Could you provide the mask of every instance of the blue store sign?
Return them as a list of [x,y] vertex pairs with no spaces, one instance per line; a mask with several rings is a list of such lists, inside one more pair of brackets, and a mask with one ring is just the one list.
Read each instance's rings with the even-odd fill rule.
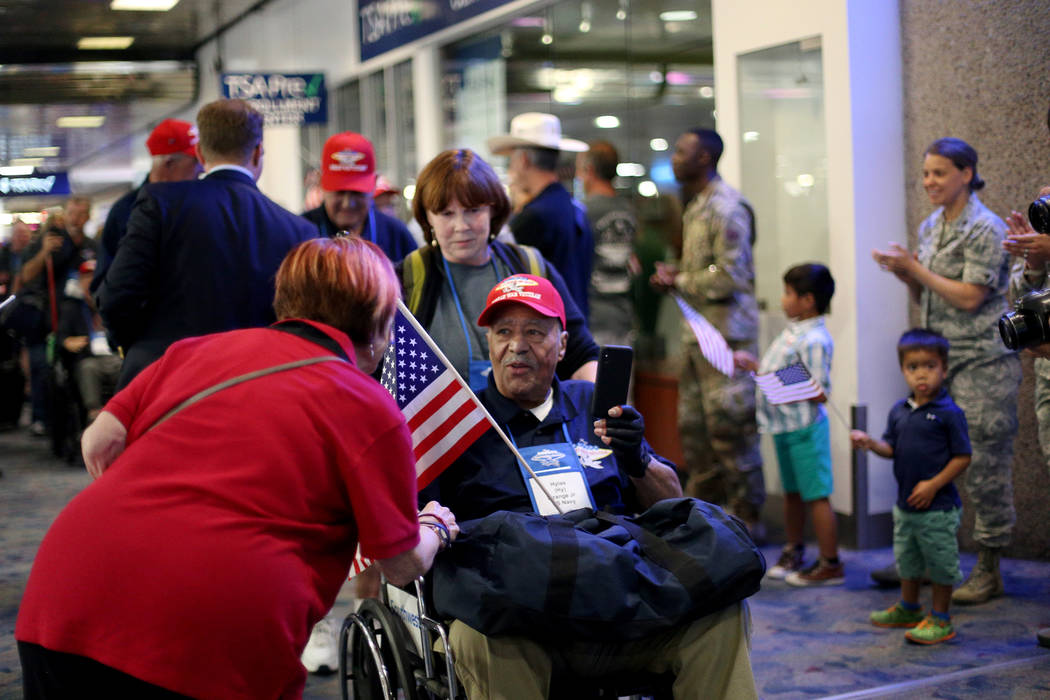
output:
[[265,116],[267,126],[311,124],[327,124],[327,95],[323,73],[300,74],[277,73],[222,73],[222,95],[227,98],[244,99]]
[[359,4],[359,15],[361,60],[364,61],[485,12],[506,4],[511,0],[362,0]]
[[66,196],[71,194],[67,172],[58,172],[54,173],[38,173],[26,176],[0,176],[0,197],[46,196],[51,195]]

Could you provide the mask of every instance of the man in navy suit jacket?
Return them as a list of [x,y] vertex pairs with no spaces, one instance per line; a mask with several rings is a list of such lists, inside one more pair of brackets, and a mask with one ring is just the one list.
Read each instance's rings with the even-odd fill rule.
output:
[[150,363],[159,358],[170,344],[182,338],[240,328],[265,326],[276,320],[272,307],[275,274],[286,253],[301,242],[317,236],[316,231],[308,222],[274,203],[257,189],[255,182],[262,171],[262,115],[242,100],[224,99],[207,104],[198,112],[199,153],[206,175],[199,180],[150,184],[143,187],[134,205],[125,236],[99,290],[99,308],[110,334],[125,352],[119,387],[123,387]]

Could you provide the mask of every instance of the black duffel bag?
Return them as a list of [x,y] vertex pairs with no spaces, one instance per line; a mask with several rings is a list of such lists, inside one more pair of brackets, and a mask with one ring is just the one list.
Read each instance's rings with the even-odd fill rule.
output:
[[452,547],[438,555],[430,578],[434,610],[442,619],[458,619],[486,635],[513,635],[553,641],[566,640],[625,641],[664,631],[720,610],[759,591],[766,563],[741,522],[714,505],[688,497],[663,500],[634,518],[583,509],[559,517],[501,511],[481,519],[461,523],[461,533]]

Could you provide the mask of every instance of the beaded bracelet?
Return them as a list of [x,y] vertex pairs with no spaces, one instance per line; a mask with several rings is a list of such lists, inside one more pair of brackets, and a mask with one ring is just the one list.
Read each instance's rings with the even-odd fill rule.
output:
[[432,518],[442,525],[447,532],[449,528],[448,523],[439,515],[433,512],[419,512],[417,517],[421,519],[427,517]]
[[448,528],[441,522],[421,522],[421,525],[432,529],[437,535],[439,539],[439,549],[445,549],[451,545],[451,538]]

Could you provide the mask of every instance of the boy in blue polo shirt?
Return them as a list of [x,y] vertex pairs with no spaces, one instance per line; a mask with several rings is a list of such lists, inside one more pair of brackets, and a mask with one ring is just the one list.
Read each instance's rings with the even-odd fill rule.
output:
[[[971,450],[964,413],[949,396],[943,386],[947,371],[948,341],[936,332],[914,328],[903,335],[898,344],[900,367],[913,394],[891,408],[884,440],[876,441],[863,431],[850,431],[853,448],[867,449],[883,457],[893,459],[894,475],[898,484],[898,498],[893,510],[895,559],[901,578],[901,600],[886,610],[870,614],[872,624],[880,627],[909,628],[905,635],[909,641],[922,644],[937,644],[956,636],[948,613],[953,586],[962,580],[956,536],[960,521],[961,502],[953,480],[969,465]],[[933,591],[932,613],[924,618],[918,601],[920,580],[924,570],[929,572]]]

